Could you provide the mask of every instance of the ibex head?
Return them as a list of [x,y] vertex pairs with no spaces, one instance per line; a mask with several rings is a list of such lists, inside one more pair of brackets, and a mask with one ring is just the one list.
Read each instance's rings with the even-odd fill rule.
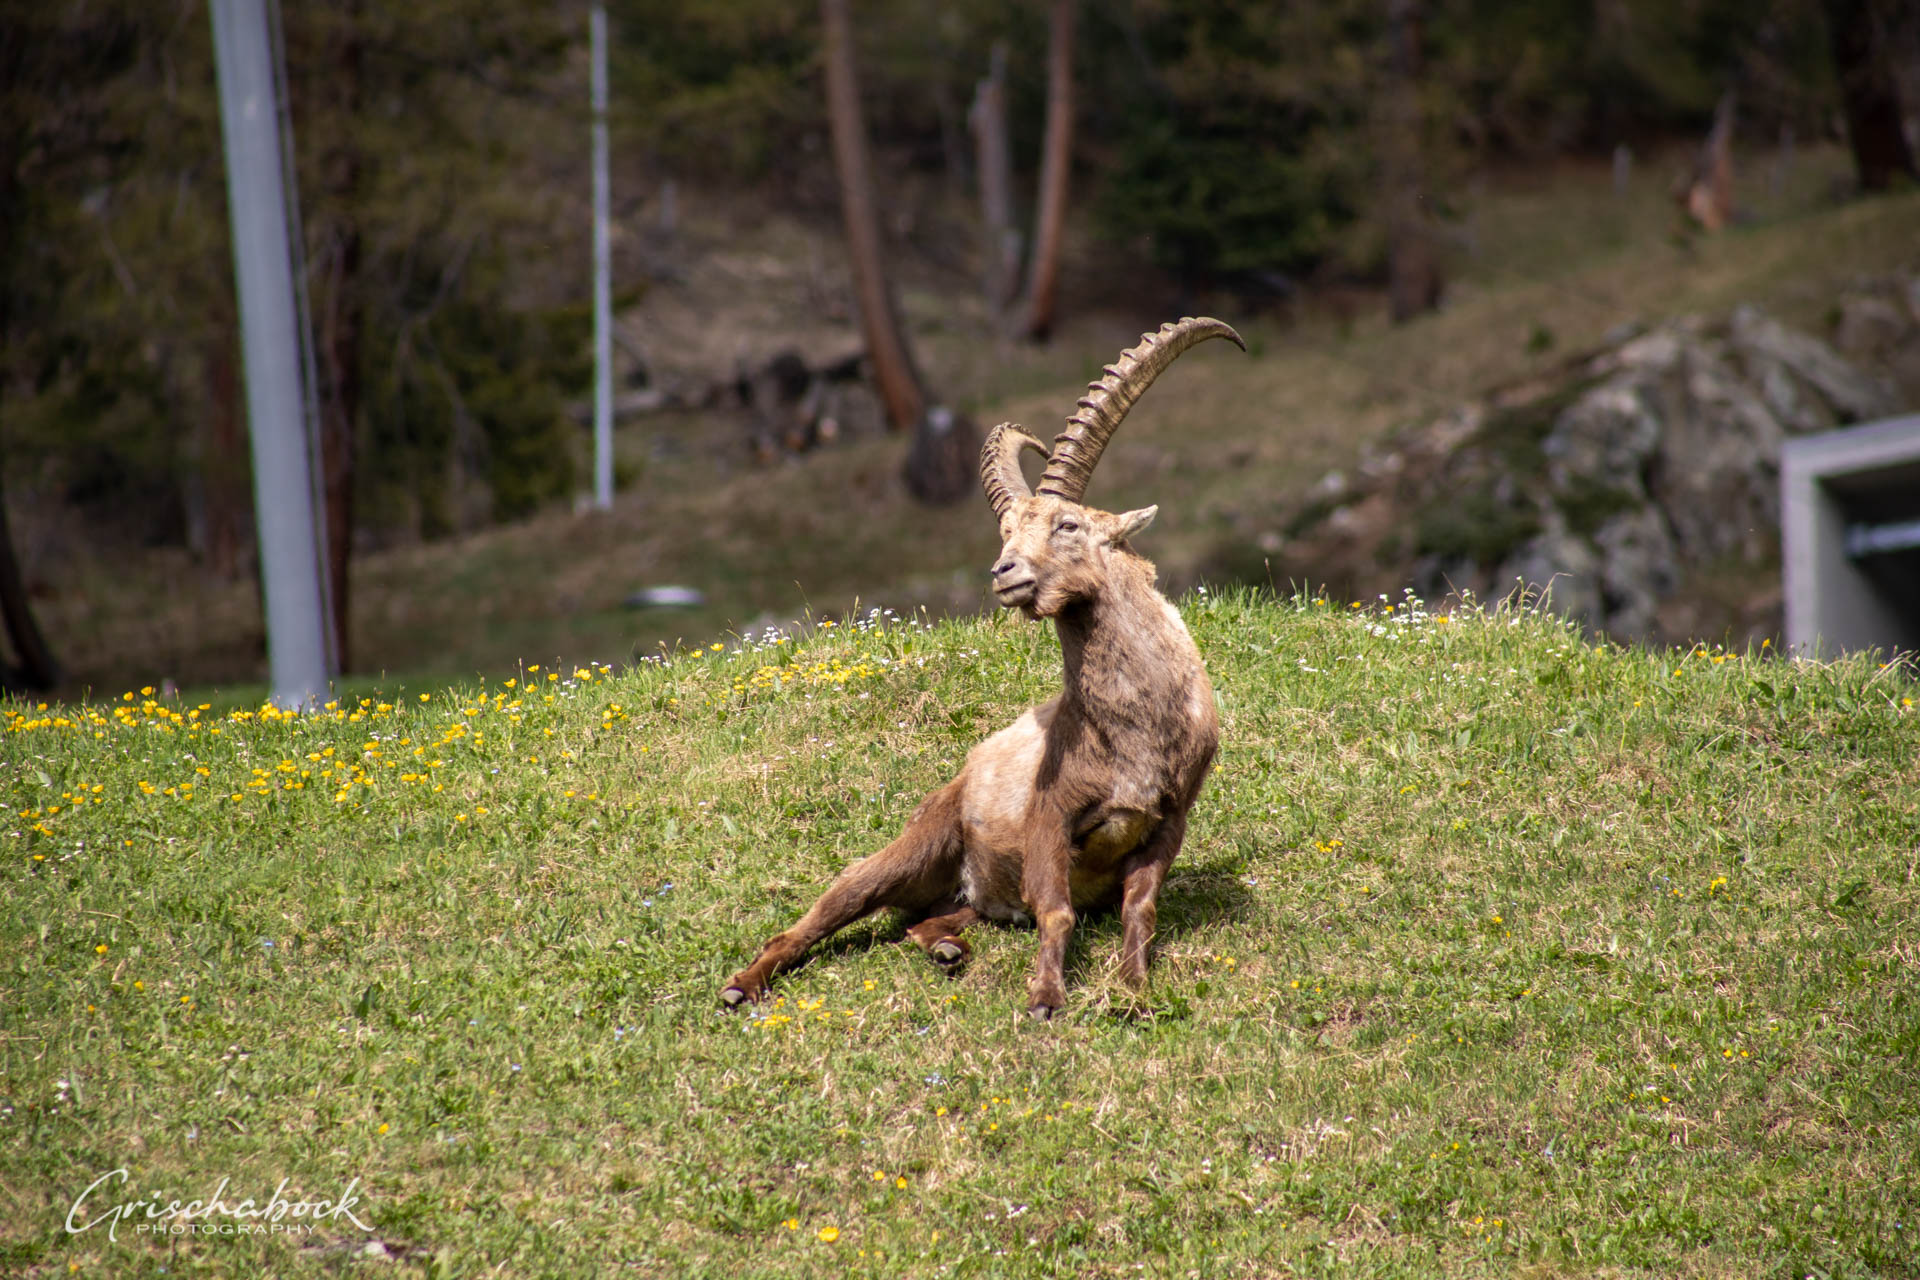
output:
[[[1096,595],[1111,575],[1110,558],[1130,554],[1126,541],[1152,523],[1157,506],[1116,514],[1083,505],[1081,498],[1104,449],[1128,411],[1165,368],[1187,349],[1208,338],[1223,337],[1245,350],[1245,343],[1231,327],[1213,318],[1186,318],[1145,335],[1092,383],[1051,452],[1017,426],[1005,422],[988,433],[981,462],[983,487],[999,521],[1003,545],[991,571],[996,596],[1003,607],[1023,609],[1032,618],[1052,617],[1070,604]],[[1019,454],[1028,448],[1047,457],[1046,470],[1037,488],[1030,489],[1020,469]]]

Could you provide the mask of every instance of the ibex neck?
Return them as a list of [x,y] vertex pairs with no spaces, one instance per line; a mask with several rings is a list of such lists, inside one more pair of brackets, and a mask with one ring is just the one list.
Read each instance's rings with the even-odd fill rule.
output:
[[1064,659],[1064,697],[1103,718],[1116,713],[1127,719],[1125,710],[1154,689],[1185,682],[1192,643],[1162,597],[1143,576],[1116,574],[1100,596],[1064,609],[1055,619]]

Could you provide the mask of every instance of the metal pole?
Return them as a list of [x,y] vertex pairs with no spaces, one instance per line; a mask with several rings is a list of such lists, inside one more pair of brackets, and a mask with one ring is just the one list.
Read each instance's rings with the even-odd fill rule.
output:
[[286,68],[284,30],[280,0],[267,0],[268,33],[271,45],[281,148],[284,206],[286,211],[301,361],[303,410],[313,502],[316,545],[321,560],[322,632],[325,644],[326,672],[330,678],[341,674],[341,659],[337,639],[334,612],[336,607],[326,551],[328,544],[328,518],[321,416],[318,397],[319,381],[311,323],[312,311],[308,286],[290,100],[291,90]]
[[613,496],[611,267],[608,156],[606,23],[604,6],[595,2],[590,13],[591,61],[593,200],[595,390],[594,394],[595,506],[603,511],[611,508]]
[[272,52],[264,0],[214,0],[211,4],[229,191],[231,226],[240,319],[273,701],[288,710],[318,701],[327,689],[323,599],[302,395],[301,360]]

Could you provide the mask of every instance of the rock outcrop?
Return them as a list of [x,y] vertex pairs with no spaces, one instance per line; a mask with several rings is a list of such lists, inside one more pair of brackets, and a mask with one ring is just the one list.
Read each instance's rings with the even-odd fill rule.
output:
[[[1601,353],[1564,367],[1561,376],[1505,392],[1432,420],[1365,454],[1351,474],[1332,472],[1280,517],[1284,533],[1266,537],[1275,581],[1305,580],[1367,595],[1412,584],[1431,600],[1469,591],[1485,600],[1522,587],[1546,594],[1551,607],[1615,638],[1664,641],[1769,635],[1779,628],[1779,461],[1784,438],[1899,414],[1905,398],[1894,379],[1863,371],[1822,342],[1748,306],[1713,321],[1690,317],[1622,336]],[[1906,351],[1920,357],[1920,285],[1861,292],[1838,310],[1837,325],[1848,344],[1871,345],[1873,363],[1887,369]]]

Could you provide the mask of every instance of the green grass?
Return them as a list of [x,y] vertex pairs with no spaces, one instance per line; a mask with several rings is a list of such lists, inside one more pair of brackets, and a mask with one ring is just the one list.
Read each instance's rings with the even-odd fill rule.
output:
[[618,674],[518,671],[507,681],[366,697],[309,717],[203,712],[142,697],[51,709],[1,703],[0,803],[0,1272],[46,1276],[341,1274],[366,1238],[345,1222],[297,1238],[68,1235],[67,1206],[102,1172],[130,1168],[125,1195],[265,1197],[281,1179],[315,1197],[360,1179],[360,1214],[394,1258],[381,1274],[726,1276],[1881,1276],[1920,1271],[1920,999],[1913,853],[1920,840],[1920,688],[1899,666],[1590,647],[1556,621],[1508,607],[1450,617],[1227,594],[1183,602],[1223,705],[1224,748],[1164,897],[1151,991],[1137,1004],[1111,982],[1118,921],[1085,920],[1069,953],[1069,1006],[1052,1026],[1023,1016],[1033,933],[986,926],[963,976],[943,980],[887,919],[853,927],[777,986],[782,1001],[749,1018],[715,1012],[718,985],[852,858],[879,846],[980,737],[1056,686],[1052,630],[1012,619],[827,628],[786,643],[703,651]]

